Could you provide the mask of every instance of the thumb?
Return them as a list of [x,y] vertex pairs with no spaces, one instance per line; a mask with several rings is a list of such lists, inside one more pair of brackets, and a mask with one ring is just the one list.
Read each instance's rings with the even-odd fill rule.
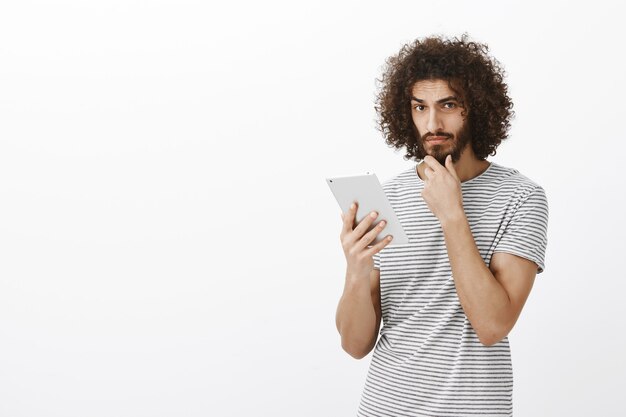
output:
[[447,169],[452,175],[455,179],[460,181],[453,164],[451,155],[446,156],[445,165]]

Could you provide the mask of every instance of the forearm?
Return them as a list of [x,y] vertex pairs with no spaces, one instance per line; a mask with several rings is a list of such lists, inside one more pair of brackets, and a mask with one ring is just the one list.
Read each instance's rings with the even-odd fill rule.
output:
[[506,321],[509,317],[510,301],[508,295],[486,265],[478,250],[466,217],[464,211],[441,222],[448,254],[458,296],[464,311],[482,343],[489,345],[495,343],[501,339],[503,330],[507,325]]
[[337,309],[336,316],[336,322],[337,328],[341,336],[342,348],[352,356],[358,359],[362,358],[370,352],[375,343],[377,334],[376,321],[377,319],[371,296],[370,289],[369,277],[362,277],[354,278],[346,277],[344,290]]

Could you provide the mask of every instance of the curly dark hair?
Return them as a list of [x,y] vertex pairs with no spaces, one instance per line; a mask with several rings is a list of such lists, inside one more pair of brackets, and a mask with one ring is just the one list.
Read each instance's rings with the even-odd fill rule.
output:
[[465,32],[460,38],[446,39],[439,35],[416,40],[403,46],[397,55],[388,58],[381,79],[375,80],[383,85],[376,97],[377,127],[383,134],[387,144],[398,149],[406,147],[405,159],[421,160],[426,156],[422,146],[418,146],[420,135],[413,122],[411,112],[411,96],[412,88],[417,81],[438,79],[447,80],[449,87],[460,97],[459,101],[467,120],[473,151],[479,159],[485,159],[489,155],[495,155],[497,146],[506,138],[510,125],[510,120],[514,117],[513,104],[507,93],[507,86],[503,81],[505,73],[498,61],[488,55],[488,45],[468,40],[468,36]]

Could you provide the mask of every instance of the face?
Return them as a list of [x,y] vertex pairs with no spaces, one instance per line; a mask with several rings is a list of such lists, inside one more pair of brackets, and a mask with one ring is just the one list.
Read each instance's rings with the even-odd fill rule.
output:
[[422,80],[415,83],[412,89],[411,108],[413,122],[418,132],[417,145],[418,150],[417,157],[431,155],[443,165],[448,154],[452,155],[452,161],[457,162],[466,146],[471,142],[468,123],[461,114],[464,109],[460,106],[458,94],[449,87],[446,80]]

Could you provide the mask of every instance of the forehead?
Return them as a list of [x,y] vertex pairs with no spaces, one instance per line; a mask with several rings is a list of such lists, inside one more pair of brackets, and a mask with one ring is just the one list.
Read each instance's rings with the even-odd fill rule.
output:
[[439,98],[454,95],[456,94],[449,86],[447,80],[437,79],[432,80],[421,80],[415,83],[412,88],[412,96],[422,99],[431,99],[435,100]]

